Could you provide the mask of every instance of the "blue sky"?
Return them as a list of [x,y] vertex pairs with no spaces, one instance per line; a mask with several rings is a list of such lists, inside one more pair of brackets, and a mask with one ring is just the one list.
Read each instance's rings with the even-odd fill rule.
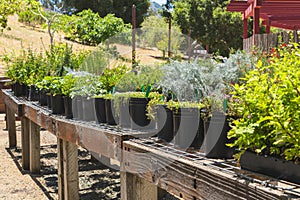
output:
[[155,2],[156,2],[161,5],[166,3],[166,0],[151,0]]

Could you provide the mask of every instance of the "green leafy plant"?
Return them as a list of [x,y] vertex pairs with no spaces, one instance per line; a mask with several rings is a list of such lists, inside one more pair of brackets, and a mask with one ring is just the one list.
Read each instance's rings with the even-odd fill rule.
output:
[[300,61],[299,57],[300,51],[297,44],[274,50],[269,58],[269,64],[264,65],[262,61],[259,61],[256,69],[249,71],[244,79],[244,83],[240,85],[236,84],[232,100],[230,104],[237,112],[240,118],[234,121],[232,129],[227,136],[230,138],[235,138],[235,142],[229,145],[238,147],[241,151],[237,156],[239,156],[248,150],[261,154],[271,155],[283,157],[287,160],[299,160],[300,154],[300,136],[299,125],[300,115],[298,111],[300,104],[300,88],[299,90],[300,76],[299,67]]
[[75,77],[75,83],[70,94],[70,95],[73,99],[76,96],[81,96],[88,97],[88,98],[96,96],[100,94],[104,94],[108,92],[102,89],[102,84],[100,81],[100,80],[99,76],[95,76],[90,74],[87,74],[87,75]]

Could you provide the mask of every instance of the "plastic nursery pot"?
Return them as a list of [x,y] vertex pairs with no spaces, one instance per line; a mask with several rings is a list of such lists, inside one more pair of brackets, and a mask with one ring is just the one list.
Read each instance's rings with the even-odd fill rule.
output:
[[73,119],[74,118],[80,120],[84,119],[83,118],[83,112],[82,97],[80,96],[76,96],[72,101]]
[[155,128],[155,122],[148,119],[146,109],[148,103],[148,99],[144,98],[130,98],[129,103],[131,119],[131,129],[138,130],[150,130]]
[[50,93],[46,93],[47,101],[47,105],[50,110],[52,107],[51,95],[52,96]]
[[83,120],[86,121],[95,121],[96,116],[94,115],[96,115],[95,110],[95,100],[94,98],[82,97],[82,101],[83,115]]
[[47,97],[46,92],[41,90],[39,93],[39,104],[42,106],[47,106]]
[[225,145],[232,142],[232,141],[227,138],[227,134],[230,129],[229,122],[229,117],[224,114],[225,113],[219,112],[213,112],[211,117],[209,121],[209,125],[205,138],[205,156],[209,158],[232,158],[234,153],[234,148],[230,148]]
[[265,155],[258,155],[252,152],[248,151],[247,151],[241,156],[240,160],[240,164],[242,169],[244,169],[267,175],[276,178],[281,179],[299,184],[300,184],[300,165],[296,164],[292,161],[286,161],[281,158],[274,157]]
[[157,114],[157,126],[158,130],[157,137],[162,140],[166,142],[171,142],[173,138],[173,111],[166,107],[168,106],[165,105],[158,105]]
[[28,99],[30,101],[37,101],[39,100],[39,96],[38,89],[33,85],[32,84],[29,88]]
[[120,102],[118,103],[120,104],[119,107],[119,122],[121,127],[124,128],[131,128],[131,122],[129,103],[129,99],[127,98],[121,98]]
[[204,138],[204,128],[203,121],[200,117],[200,112],[198,108],[179,108],[178,111],[173,111],[173,119],[174,135],[175,145],[179,146],[181,148],[187,148],[192,147],[199,150],[202,145]]
[[51,96],[52,108],[52,114],[64,114],[65,110],[64,112],[64,103],[63,96],[59,94],[60,95]]
[[65,96],[63,97],[64,101],[64,108],[65,112],[64,115],[65,115],[67,119],[72,119],[73,117],[72,105],[72,101],[71,97],[67,96]]
[[105,99],[103,98],[95,98],[95,106],[96,118],[96,122],[99,123],[106,123],[106,116],[105,103]]
[[106,121],[108,125],[117,125],[116,121],[114,117],[113,110],[112,111],[113,107],[113,101],[110,99],[105,99],[105,103],[106,117]]
[[17,82],[16,82],[13,87],[14,89],[14,95],[18,97],[23,96],[26,94],[26,85],[21,84]]

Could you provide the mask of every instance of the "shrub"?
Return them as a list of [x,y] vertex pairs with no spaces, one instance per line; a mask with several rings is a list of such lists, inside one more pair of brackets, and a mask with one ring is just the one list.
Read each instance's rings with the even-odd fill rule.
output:
[[263,61],[259,61],[256,69],[249,71],[244,79],[244,83],[240,85],[236,84],[233,94],[233,99],[230,105],[238,112],[240,119],[234,121],[234,125],[228,136],[231,138],[236,138],[235,142],[229,146],[236,146],[241,150],[240,155],[247,150],[253,151],[259,154],[271,154],[275,156],[281,156],[288,160],[296,160],[300,158],[300,132],[299,128],[300,112],[300,69],[300,51],[297,44],[286,48],[278,48],[272,52],[268,65],[263,65]]

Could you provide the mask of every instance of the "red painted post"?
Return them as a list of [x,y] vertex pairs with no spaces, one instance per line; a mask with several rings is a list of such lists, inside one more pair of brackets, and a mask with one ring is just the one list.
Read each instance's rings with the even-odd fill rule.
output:
[[253,25],[254,34],[259,34],[260,32],[260,9],[258,8],[254,8],[254,12],[253,19],[254,20]]
[[243,38],[246,39],[248,38],[248,19],[246,18],[242,21],[244,22],[243,31]]

